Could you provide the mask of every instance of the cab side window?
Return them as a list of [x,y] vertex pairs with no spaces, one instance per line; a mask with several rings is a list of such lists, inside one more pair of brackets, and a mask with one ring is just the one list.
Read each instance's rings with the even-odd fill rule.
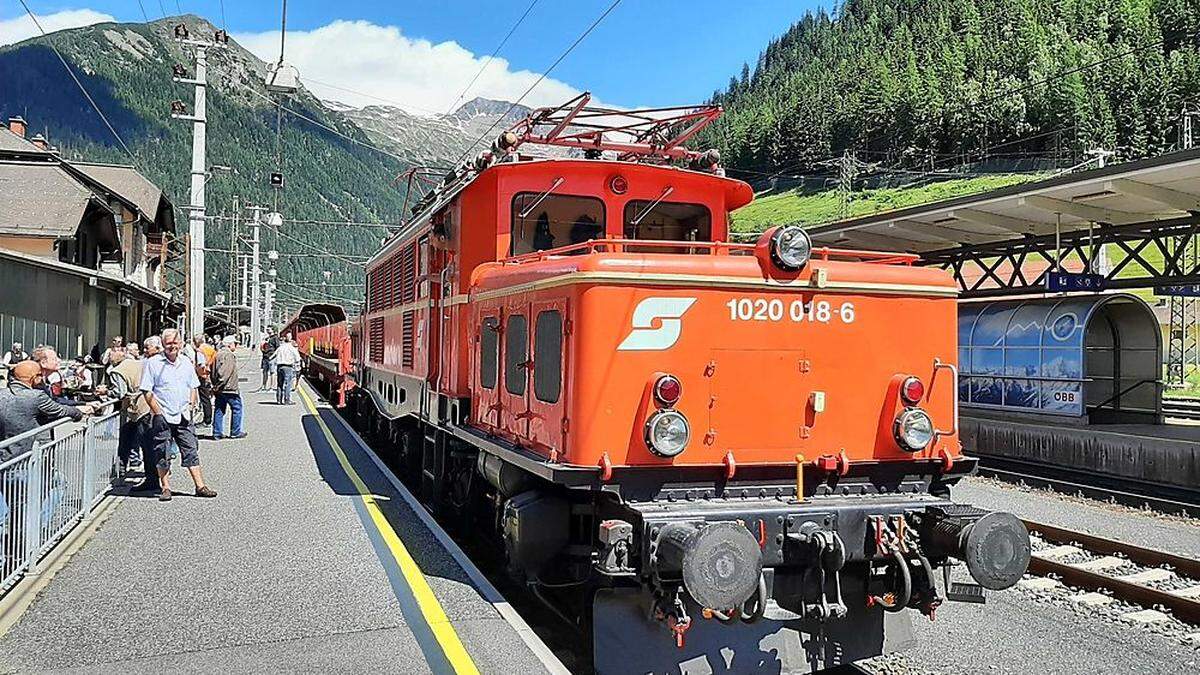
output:
[[480,385],[487,389],[494,389],[497,383],[498,375],[499,345],[499,319],[495,317],[485,317],[482,323],[479,343],[480,347]]
[[557,310],[541,311],[537,316],[535,327],[534,346],[535,350],[534,391],[536,398],[545,403],[556,403],[560,399],[562,383],[562,349],[563,331],[562,314]]
[[505,333],[505,358],[504,362],[505,380],[505,387],[508,393],[518,396],[523,396],[526,390],[528,351],[528,329],[526,317],[521,314],[509,317]]

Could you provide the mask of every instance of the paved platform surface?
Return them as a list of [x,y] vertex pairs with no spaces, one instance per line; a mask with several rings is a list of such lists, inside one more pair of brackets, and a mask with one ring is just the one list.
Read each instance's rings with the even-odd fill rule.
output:
[[[0,639],[0,671],[164,672],[297,671],[467,672],[520,673],[545,672],[543,664],[411,508],[327,408],[312,411],[300,398],[294,406],[275,406],[273,393],[245,393],[248,439],[201,442],[200,452],[207,479],[220,495],[211,501],[191,496],[192,483],[177,466],[172,474],[175,500],[162,504],[153,496],[127,496],[80,552],[67,563],[12,630]],[[258,376],[249,360],[243,363],[244,390],[257,385]],[[413,582],[414,569],[434,598]],[[396,555],[396,542],[407,552],[407,577],[404,557]],[[348,462],[359,480],[350,477],[342,461]],[[453,653],[456,638],[467,654]]]

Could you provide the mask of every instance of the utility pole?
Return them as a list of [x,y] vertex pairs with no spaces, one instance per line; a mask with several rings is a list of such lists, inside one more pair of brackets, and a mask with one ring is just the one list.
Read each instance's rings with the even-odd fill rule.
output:
[[255,347],[262,342],[261,297],[261,277],[260,244],[261,215],[265,208],[260,206],[249,207],[253,214],[250,264],[251,268],[250,293],[251,321],[251,339]]
[[228,39],[224,31],[218,31],[211,42],[191,39],[185,24],[175,25],[174,32],[177,42],[195,48],[195,69],[193,78],[187,78],[185,69],[177,63],[173,70],[175,82],[194,85],[194,97],[193,114],[187,115],[182,102],[177,100],[172,103],[172,118],[179,119],[192,122],[192,158],[189,215],[188,277],[189,281],[187,302],[188,332],[192,336],[204,334],[205,284],[205,184],[207,179],[206,162],[206,100],[207,48],[222,46]]

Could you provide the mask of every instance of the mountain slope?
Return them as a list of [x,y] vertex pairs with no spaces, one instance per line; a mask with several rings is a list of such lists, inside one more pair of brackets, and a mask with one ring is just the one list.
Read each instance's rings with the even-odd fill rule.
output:
[[[178,207],[177,221],[185,225],[191,155],[191,124],[170,119],[170,101],[180,98],[191,112],[192,87],[172,82],[172,64],[183,64],[191,75],[192,60],[171,37],[171,26],[181,19],[198,39],[210,39],[214,28],[205,20],[191,15],[142,24],[103,24],[63,31],[0,49],[0,82],[4,83],[0,115],[22,115],[29,121],[32,131],[43,132],[70,158],[127,163],[132,162],[77,88],[47,43],[58,48],[135,156],[138,168],[165,189]],[[209,215],[232,211],[234,194],[245,203],[273,204],[275,199],[287,219],[395,223],[402,220],[403,192],[391,183],[409,163],[370,148],[370,139],[352,121],[303,91],[285,106],[337,131],[332,132],[285,112],[282,117],[282,134],[276,138],[277,113],[262,84],[265,64],[232,41],[227,49],[209,49],[208,100],[208,164],[233,167],[237,174],[214,173],[207,185]],[[280,233],[264,232],[265,248],[281,251],[278,276],[281,300],[320,293],[324,270],[332,272],[328,288],[343,289],[330,296],[355,299],[361,294],[348,284],[361,283],[361,267],[321,253],[363,256],[375,251],[387,227],[286,224]],[[231,256],[218,252],[230,249],[231,224],[219,219],[207,227],[207,246],[218,251],[207,256],[209,298],[229,287]],[[278,150],[287,185],[278,193],[268,185],[269,172],[276,170]]]
[[796,174],[818,170],[822,161],[852,148],[865,160],[925,170],[988,158],[1046,157],[1067,164],[1095,146],[1116,151],[1118,161],[1157,154],[1174,146],[1182,105],[1200,100],[1200,15],[1190,0],[846,0],[835,15],[811,14],[766,46],[754,68],[747,66],[712,98],[726,108],[726,115],[700,138],[700,145],[720,147],[727,165],[750,177],[784,171]]
[[395,106],[372,105],[361,108],[338,106],[339,110],[362,129],[371,141],[383,148],[395,152],[416,163],[437,166],[447,166],[453,163],[478,141],[477,151],[486,147],[493,137],[527,115],[531,110],[523,106],[513,107],[510,103],[475,97],[450,114],[434,116],[414,116]]

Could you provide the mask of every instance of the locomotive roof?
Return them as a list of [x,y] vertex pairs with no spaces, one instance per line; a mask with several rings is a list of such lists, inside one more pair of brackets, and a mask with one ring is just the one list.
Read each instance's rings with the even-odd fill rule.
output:
[[380,249],[367,263],[368,268],[387,255],[394,247],[427,224],[434,214],[440,212],[487,171],[506,171],[551,165],[575,165],[588,168],[599,167],[617,168],[635,174],[640,173],[669,172],[696,180],[709,181],[724,188],[726,207],[731,211],[746,205],[753,199],[753,190],[748,184],[742,181],[717,174],[668,164],[654,164],[608,159],[592,159],[575,157],[515,156],[511,160],[494,163],[480,170],[472,168],[456,172],[431,193],[433,197],[427,205],[386,241]]

